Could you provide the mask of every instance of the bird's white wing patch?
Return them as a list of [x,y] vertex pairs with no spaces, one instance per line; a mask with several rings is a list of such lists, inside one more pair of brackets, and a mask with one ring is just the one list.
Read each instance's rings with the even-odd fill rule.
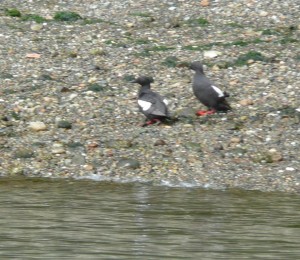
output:
[[138,105],[141,107],[143,111],[145,111],[149,109],[151,107],[152,103],[147,101],[141,100],[139,98],[138,103]]
[[165,105],[169,105],[167,104],[169,103],[167,99],[163,99],[163,103],[165,103]]
[[224,97],[224,93],[217,87],[212,85],[212,87],[217,93],[219,98],[220,97]]

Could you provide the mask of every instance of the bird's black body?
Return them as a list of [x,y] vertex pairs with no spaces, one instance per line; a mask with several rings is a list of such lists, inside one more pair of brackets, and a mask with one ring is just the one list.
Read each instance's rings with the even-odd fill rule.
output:
[[214,86],[214,84],[206,77],[204,73],[202,64],[199,62],[193,62],[190,67],[190,69],[194,70],[195,74],[193,80],[192,86],[194,94],[201,103],[205,105],[209,109],[217,111],[221,111],[225,112],[231,109],[230,104],[226,101],[226,97],[230,96],[226,92],[222,92],[221,90]]
[[154,80],[150,77],[142,76],[133,81],[133,83],[137,83],[141,85],[140,89],[138,93],[138,103],[140,111],[145,115],[147,119],[152,120],[162,121],[163,120],[170,117],[168,109],[166,100],[160,95],[156,93],[151,90],[151,84]]

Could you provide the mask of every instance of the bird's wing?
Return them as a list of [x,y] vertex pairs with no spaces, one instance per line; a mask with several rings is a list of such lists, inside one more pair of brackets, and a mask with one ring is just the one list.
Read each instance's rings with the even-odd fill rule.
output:
[[217,93],[219,98],[226,96],[225,95],[223,91],[222,91],[217,87],[213,85],[211,85],[211,86],[216,93]]
[[138,103],[143,112],[154,115],[162,116],[166,116],[168,115],[168,111],[165,103],[163,98],[158,94],[153,92],[147,92],[141,94],[138,99]]
[[143,111],[147,111],[152,105],[152,104],[151,102],[140,99],[138,99],[138,104]]

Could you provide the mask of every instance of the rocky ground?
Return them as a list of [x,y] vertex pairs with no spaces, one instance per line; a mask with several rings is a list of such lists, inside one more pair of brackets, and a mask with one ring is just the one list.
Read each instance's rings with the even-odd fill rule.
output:
[[[149,0],[145,1],[119,0],[62,1],[54,0],[32,1],[21,1],[1,0],[0,15],[0,172],[2,176],[16,176],[76,178],[93,178],[99,180],[126,181],[139,181],[157,184],[206,187],[219,189],[228,188],[238,188],[251,190],[300,192],[300,133],[299,36],[300,6],[296,0],[268,1],[243,0],[235,1]],[[206,74],[218,87],[232,94],[229,100],[233,108],[232,112],[196,118],[194,112],[203,106],[194,98],[191,89],[192,72],[188,70],[187,63],[200,59],[206,66]],[[173,124],[144,127],[139,126],[144,120],[144,116],[138,112],[136,98],[138,87],[129,82],[138,75],[150,75],[154,77],[153,89],[171,100],[170,110],[179,120]]]

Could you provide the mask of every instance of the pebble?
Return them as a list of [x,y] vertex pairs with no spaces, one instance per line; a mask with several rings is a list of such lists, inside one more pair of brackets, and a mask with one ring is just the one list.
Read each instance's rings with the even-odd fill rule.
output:
[[283,155],[280,153],[282,152],[280,152],[275,149],[270,149],[268,152],[269,155],[272,162],[278,162],[283,160]]
[[154,146],[157,146],[166,145],[166,142],[164,140],[160,139],[155,141]]
[[15,158],[30,158],[34,157],[34,151],[30,149],[26,148],[22,148],[18,150],[15,153]]
[[59,143],[54,143],[51,150],[52,154],[62,154],[66,152],[66,151],[63,144]]
[[244,100],[240,100],[239,103],[240,105],[245,106],[249,106],[254,104],[254,101],[250,99],[242,99]]
[[35,131],[43,131],[47,130],[47,127],[45,123],[37,121],[38,122],[30,122],[28,127],[32,130]]
[[39,30],[43,29],[43,24],[32,24],[30,28],[32,29],[30,30],[37,31],[41,31]]
[[234,143],[235,144],[243,142],[241,141],[243,140],[239,137],[233,137],[230,139],[230,143]]
[[119,168],[125,168],[136,169],[140,167],[140,162],[137,160],[129,158],[122,158],[118,161],[117,166]]
[[289,171],[295,171],[295,168],[291,167],[286,167],[286,170]]
[[261,11],[260,10],[259,15],[264,17],[269,15],[269,13],[265,11]]
[[202,0],[201,2],[200,0],[200,4],[202,7],[206,7],[210,5],[210,1],[208,0]]
[[211,50],[209,51],[204,51],[203,54],[204,58],[214,58],[220,56],[222,53],[218,51],[215,51]]
[[59,120],[61,121],[57,121],[57,126],[58,128],[71,129],[72,127],[72,123],[68,121],[64,120]]
[[84,165],[86,162],[85,156],[84,156],[80,154],[75,154],[72,159],[72,163],[76,165]]

